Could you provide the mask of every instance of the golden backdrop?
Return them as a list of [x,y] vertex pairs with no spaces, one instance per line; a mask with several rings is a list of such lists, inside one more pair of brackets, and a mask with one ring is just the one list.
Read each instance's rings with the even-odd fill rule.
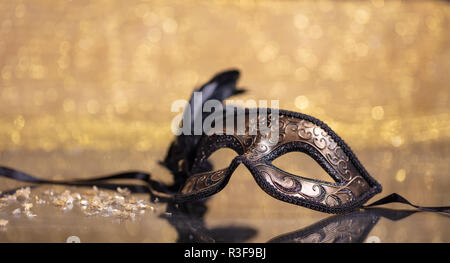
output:
[[[281,109],[303,112],[323,120],[349,144],[367,169],[384,187],[382,196],[396,191],[420,205],[449,205],[450,101],[449,97],[450,63],[449,5],[442,1],[154,1],[23,0],[25,1],[0,1],[0,164],[47,178],[62,179],[85,177],[127,170],[149,170],[155,179],[169,182],[172,176],[156,163],[163,158],[173,137],[169,126],[176,113],[169,111],[173,101],[188,98],[191,92],[217,72],[230,68],[239,68],[242,74],[239,84],[247,90],[239,99],[279,99]],[[166,221],[147,213],[138,220],[116,223],[107,218],[85,216],[79,211],[62,212],[51,207],[36,207],[36,218],[14,217],[9,213],[12,205],[0,209],[0,217],[9,221],[0,241],[41,241],[62,242],[72,234],[81,236],[82,241],[175,241],[177,233]],[[227,187],[208,202],[206,226],[239,225],[251,226],[259,232],[248,241],[264,242],[277,235],[305,227],[328,215],[277,201],[269,197],[257,186],[249,172],[241,167],[236,171]],[[381,220],[371,233],[386,242],[450,242],[450,223],[440,215],[420,213],[398,222]],[[293,155],[278,159],[280,166],[306,176],[325,176],[319,166],[305,156]],[[227,166],[233,155],[226,151],[212,157],[217,166]],[[0,191],[16,186],[16,182],[2,178]]]

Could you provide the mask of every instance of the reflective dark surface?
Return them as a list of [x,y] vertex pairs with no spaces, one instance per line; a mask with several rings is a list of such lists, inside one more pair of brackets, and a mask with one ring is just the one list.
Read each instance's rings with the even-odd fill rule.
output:
[[[64,238],[68,241],[78,238],[84,242],[250,242],[294,242],[298,243],[363,242],[398,242],[390,236],[385,237],[374,234],[386,228],[376,226],[382,220],[393,228],[406,228],[412,224],[420,224],[411,229],[422,231],[423,222],[407,221],[410,216],[422,214],[422,219],[440,221],[444,230],[448,228],[448,215],[407,210],[380,208],[367,208],[340,215],[321,217],[311,224],[286,233],[279,233],[267,240],[261,240],[261,232],[267,231],[266,227],[271,226],[277,229],[283,229],[285,224],[303,220],[304,218],[293,219],[296,206],[291,206],[290,210],[280,211],[278,215],[273,214],[257,220],[242,217],[245,213],[236,216],[236,210],[228,210],[236,217],[227,219],[217,218],[207,212],[215,205],[213,200],[206,200],[177,203],[166,197],[148,189],[144,184],[133,184],[95,183],[82,186],[31,185],[7,190],[2,193],[0,202],[2,219],[1,226],[3,242],[64,242]],[[184,175],[176,171],[171,171],[174,184],[170,187],[181,189],[176,182],[183,182]],[[301,214],[312,215],[308,219],[314,218],[314,211],[302,207]],[[435,238],[437,233],[432,231],[428,236],[419,236],[422,243],[426,237]],[[19,186],[19,182],[8,179],[1,179],[10,185],[15,184]],[[135,204],[142,204],[143,210],[131,209]],[[241,203],[247,201],[230,198],[231,202]],[[101,209],[87,212],[86,205],[90,208],[95,207]],[[255,228],[255,224],[263,224],[263,228]],[[259,205],[247,204],[247,209]],[[76,197],[74,201],[67,201],[68,198]],[[430,242],[446,241],[434,239]],[[208,168],[215,168],[211,163]],[[211,222],[219,224],[210,226]],[[262,208],[262,214],[267,212]],[[400,242],[413,241],[409,239]]]

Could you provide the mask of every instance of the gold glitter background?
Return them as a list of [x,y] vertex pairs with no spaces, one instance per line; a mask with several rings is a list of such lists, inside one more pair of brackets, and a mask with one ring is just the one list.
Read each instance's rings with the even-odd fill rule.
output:
[[[167,1],[87,1],[23,0],[0,2],[0,163],[44,178],[63,179],[86,177],[126,170],[149,170],[155,179],[170,182],[171,175],[156,163],[163,158],[173,137],[169,126],[176,113],[170,112],[171,103],[178,99],[187,99],[194,88],[206,81],[216,72],[236,66],[243,73],[239,84],[248,90],[235,99],[280,99],[280,108],[306,113],[325,121],[350,145],[366,168],[384,187],[382,196],[396,191],[419,205],[449,205],[450,121],[449,77],[450,67],[450,5],[443,1]],[[15,218],[0,208],[0,217],[10,220],[7,229],[0,233],[0,242],[31,241],[64,242],[69,235],[79,235],[82,241],[145,242],[173,242],[177,233],[166,221],[151,214],[134,222],[115,223],[107,218],[87,218],[75,211],[62,213],[43,207],[35,219]],[[207,225],[211,227],[226,225],[251,226],[259,232],[250,241],[264,242],[277,235],[305,227],[329,215],[276,201],[262,191],[245,168],[239,167],[228,186],[208,202]],[[437,214],[419,213],[396,223],[383,218],[369,234],[378,236],[382,242],[450,242],[450,225],[448,219]],[[305,156],[289,154],[276,161],[280,168],[310,177],[327,178],[319,166]],[[211,157],[218,167],[228,165],[234,154],[225,150]],[[1,179],[0,191],[19,185],[9,180]]]

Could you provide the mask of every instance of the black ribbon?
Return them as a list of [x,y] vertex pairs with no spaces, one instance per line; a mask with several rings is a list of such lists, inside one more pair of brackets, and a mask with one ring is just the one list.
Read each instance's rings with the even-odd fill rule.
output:
[[[97,187],[114,190],[118,187],[125,187],[134,193],[148,193],[154,201],[156,197],[161,200],[173,201],[173,196],[177,191],[176,186],[169,186],[157,181],[151,179],[151,175],[148,173],[137,171],[132,171],[103,176],[87,179],[80,179],[57,181],[59,180],[44,180],[20,171],[8,167],[0,166],[0,176],[12,179],[19,181],[40,184],[52,184],[76,186],[89,186],[96,185]],[[393,193],[375,202],[363,207],[366,208],[392,203],[400,203],[408,205],[415,208],[420,211],[442,213],[445,215],[450,216],[450,206],[432,207],[419,206],[412,203],[397,193]],[[122,180],[124,179],[139,180],[145,182],[147,186],[127,184],[108,184],[102,183],[102,181],[113,180]],[[2,192],[0,196],[15,192],[18,189]]]
[[[92,186],[94,185],[100,188],[112,190],[116,190],[118,187],[127,188],[134,193],[141,193],[150,194],[152,200],[158,199],[163,201],[172,199],[172,195],[176,193],[176,189],[172,186],[166,185],[158,181],[151,179],[151,175],[147,173],[138,171],[132,171],[97,177],[86,179],[62,180],[63,181],[55,180],[44,180],[18,170],[2,166],[0,166],[0,176],[19,181],[40,184],[50,184],[74,186]],[[147,185],[125,184],[101,183],[110,180],[139,180],[145,182]],[[18,189],[22,188],[22,187],[15,189],[0,193],[0,197],[3,196],[14,193]]]
[[400,203],[404,204],[409,205],[421,211],[433,212],[444,213],[448,215],[450,215],[450,206],[434,207],[428,207],[420,206],[413,204],[405,198],[400,195],[396,193],[393,193],[377,201],[366,206],[364,207],[370,207],[382,205],[392,203]]

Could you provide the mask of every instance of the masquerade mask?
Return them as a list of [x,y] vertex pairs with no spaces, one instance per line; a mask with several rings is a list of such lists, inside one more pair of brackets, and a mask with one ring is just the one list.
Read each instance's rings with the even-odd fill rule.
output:
[[[283,110],[262,108],[252,109],[245,109],[225,107],[225,110],[216,110],[209,113],[203,112],[203,107],[208,101],[215,100],[220,103],[230,96],[244,92],[235,88],[240,73],[234,69],[217,75],[198,90],[203,97],[199,101],[193,94],[184,113],[183,124],[195,129],[196,120],[205,121],[212,116],[216,117],[212,123],[211,128],[198,135],[180,134],[171,145],[164,161],[161,163],[171,171],[174,177],[174,183],[169,186],[151,179],[149,174],[141,172],[128,172],[85,180],[58,181],[44,180],[14,169],[0,166],[0,176],[33,183],[46,183],[72,185],[95,185],[113,190],[118,186],[125,186],[133,192],[150,193],[152,199],[166,200],[170,202],[183,202],[200,200],[217,193],[225,187],[237,166],[242,163],[249,169],[259,187],[271,196],[279,200],[327,213],[344,213],[359,208],[382,189],[380,184],[369,175],[350,148],[334,131],[321,121],[308,115]],[[286,172],[272,164],[276,158],[293,151],[303,152],[315,160],[335,182],[333,183],[303,177]],[[221,148],[230,148],[238,154],[227,168],[214,170],[207,158]],[[423,211],[449,213],[449,207],[424,207],[414,205],[399,195],[394,193],[368,206],[373,206],[396,202],[410,205]],[[137,179],[147,182],[147,187],[136,185],[99,184],[103,181],[113,179]],[[242,119],[240,127],[231,130],[218,124],[223,123],[234,122]],[[10,192],[2,192],[1,196]]]
[[[273,197],[283,201],[321,211],[332,213],[340,213],[348,211],[360,206],[373,196],[381,191],[381,185],[370,176],[347,145],[325,124],[310,116],[288,111],[279,111],[279,115],[275,120],[272,109],[268,109],[267,119],[260,108],[254,118],[249,118],[249,109],[244,114],[247,119],[246,124],[246,131],[244,135],[205,135],[200,138],[192,165],[187,172],[190,174],[179,194],[175,195],[176,201],[187,201],[209,196],[218,192],[225,187],[230,177],[241,162],[249,169],[258,185],[267,193]],[[291,151],[297,151],[305,153],[314,159],[333,178],[336,183],[331,183],[303,177],[286,172],[273,165],[271,161]],[[238,155],[226,169],[202,172],[207,165],[206,163],[209,156],[216,151],[224,147],[233,149]],[[272,131],[275,125],[278,130],[278,135],[275,139],[269,130],[265,135],[258,129],[256,135],[249,135],[250,125],[262,120],[268,122],[268,128]]]
[[[181,187],[179,192],[172,197],[178,202],[193,201],[208,197],[221,191],[227,184],[236,167],[242,163],[249,169],[259,187],[276,199],[327,213],[344,213],[360,207],[382,189],[381,185],[367,172],[350,148],[333,130],[320,120],[304,114],[282,110],[261,108],[253,109],[225,108],[224,112],[199,113],[206,101],[213,99],[222,101],[231,95],[243,92],[236,89],[236,83],[239,76],[239,71],[230,71],[219,74],[198,90],[205,96],[200,103],[190,99],[189,107],[184,113],[190,113],[191,127],[193,129],[195,117],[204,120],[214,114],[221,116],[215,123],[227,123],[227,119],[236,120],[244,120],[243,132],[236,129],[227,133],[227,129],[218,125],[200,136],[190,135],[179,135],[170,148],[164,163],[169,168],[175,173],[179,173],[183,179],[178,181]],[[294,151],[303,152],[315,160],[336,183],[332,183],[303,177],[286,172],[273,165],[272,161],[285,154]],[[227,168],[214,171],[207,158],[222,148],[230,148],[238,154]],[[395,193],[371,205],[379,205],[392,202],[398,202],[413,205]],[[415,206],[414,207],[430,211],[448,211],[448,208],[428,208]]]
[[[344,141],[340,138],[325,124],[319,120],[307,115],[288,111],[273,109],[244,109],[233,108],[214,114],[223,115],[219,123],[227,123],[227,119],[236,120],[244,120],[244,129],[239,134],[235,128],[231,134],[226,134],[226,128],[214,128],[208,133],[196,138],[195,154],[193,159],[186,158],[184,150],[186,143],[184,142],[189,136],[181,135],[171,148],[166,162],[176,164],[176,169],[184,171],[187,175],[186,180],[180,192],[174,196],[175,200],[181,202],[195,200],[210,196],[218,192],[225,187],[237,166],[242,163],[249,169],[258,185],[267,193],[277,199],[290,203],[329,213],[342,213],[359,207],[374,195],[381,191],[381,185],[370,176]],[[335,183],[326,182],[303,177],[286,172],[273,165],[272,161],[285,154],[294,151],[303,152],[311,157],[334,179]],[[232,148],[238,155],[226,169],[205,171],[209,169],[208,157],[221,148]],[[231,82],[236,80],[237,73],[227,72],[234,76],[227,79]],[[192,109],[197,106],[191,104]],[[208,116],[201,116],[202,120]]]

